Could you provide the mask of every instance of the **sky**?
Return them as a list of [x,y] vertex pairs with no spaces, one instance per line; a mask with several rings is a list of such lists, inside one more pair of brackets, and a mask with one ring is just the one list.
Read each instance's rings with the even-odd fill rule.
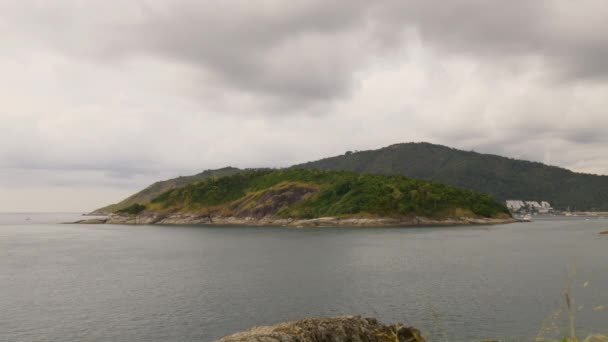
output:
[[608,6],[604,0],[522,0],[500,1],[476,0],[335,0],[209,0],[55,1],[0,0],[0,211],[87,211],[119,200],[157,180],[225,166],[246,167],[281,167],[356,150],[374,149],[400,142],[425,141],[462,149],[548,163],[580,172],[608,175],[608,157]]

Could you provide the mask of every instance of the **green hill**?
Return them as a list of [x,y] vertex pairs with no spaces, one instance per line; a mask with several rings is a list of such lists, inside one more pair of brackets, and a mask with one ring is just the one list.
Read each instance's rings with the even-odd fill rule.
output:
[[194,213],[202,215],[229,217],[249,217],[258,218],[270,217],[304,219],[323,217],[395,217],[422,216],[432,218],[469,217],[504,218],[509,217],[507,209],[487,195],[442,184],[398,176],[363,174],[345,171],[329,171],[299,169],[249,170],[225,177],[209,177],[199,182],[165,192],[145,205],[135,204],[121,211],[128,214],[151,213]]
[[[330,170],[342,170],[363,173],[394,175],[403,175],[407,177],[434,181],[489,194],[499,201],[510,199],[549,201],[555,208],[564,209],[569,207],[573,210],[608,210],[608,176],[601,176],[577,173],[562,168],[545,165],[541,163],[512,159],[499,156],[459,150],[443,146],[426,143],[406,143],[393,145],[376,150],[352,152],[337,156],[294,166],[298,168]],[[155,183],[143,190],[116,204],[97,209],[94,213],[109,213],[124,209],[136,203],[144,205],[168,190],[178,189],[211,177],[219,177],[237,174],[241,169],[228,167],[222,169],[208,170],[193,176],[181,177]]]
[[154,183],[141,191],[133,195],[118,203],[109,205],[98,209],[91,213],[92,215],[97,214],[105,214],[115,212],[129,207],[135,204],[146,204],[164,192],[175,189],[181,188],[187,185],[212,177],[219,177],[231,175],[241,171],[240,169],[229,167],[213,170],[206,170],[198,174],[190,176],[184,176]]
[[489,194],[498,200],[514,199],[548,201],[556,208],[564,209],[568,207],[578,210],[608,210],[608,176],[601,176],[577,173],[559,167],[549,166],[539,163],[512,159],[499,156],[459,150],[443,146],[426,143],[407,143],[393,145],[376,150],[349,152],[342,155],[294,166],[300,168],[331,170],[345,170],[381,174],[396,174],[410,177],[435,181]]

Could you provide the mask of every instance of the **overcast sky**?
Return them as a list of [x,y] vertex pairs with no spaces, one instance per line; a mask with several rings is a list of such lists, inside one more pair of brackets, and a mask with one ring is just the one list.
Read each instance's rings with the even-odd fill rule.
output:
[[608,8],[605,0],[511,1],[465,0],[328,1],[324,0],[112,1],[103,0],[69,1],[0,0],[0,211],[85,211],[118,201],[154,181],[229,165],[240,167],[283,166],[357,150],[372,149],[400,142],[422,141],[548,163],[583,172],[608,174]]

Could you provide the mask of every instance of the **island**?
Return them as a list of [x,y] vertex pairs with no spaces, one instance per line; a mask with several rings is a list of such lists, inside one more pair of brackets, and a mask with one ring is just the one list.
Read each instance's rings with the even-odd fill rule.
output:
[[439,183],[408,178],[404,176],[394,175],[361,174],[348,171],[329,171],[306,169],[291,168],[287,169],[252,169],[225,176],[205,178],[201,181],[166,191],[145,203],[135,203],[111,213],[106,218],[77,221],[77,223],[140,224],[202,224],[225,225],[275,225],[300,227],[307,226],[393,226],[418,225],[493,224],[515,222],[506,207],[488,195]]

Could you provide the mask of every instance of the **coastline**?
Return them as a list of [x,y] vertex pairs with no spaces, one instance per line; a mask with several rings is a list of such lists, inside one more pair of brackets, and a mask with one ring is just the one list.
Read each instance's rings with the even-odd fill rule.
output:
[[288,219],[265,216],[261,218],[249,217],[228,217],[182,213],[178,214],[168,214],[120,215],[112,214],[105,218],[86,219],[73,222],[75,224],[114,224],[137,225],[227,225],[262,226],[313,227],[365,227],[433,226],[481,225],[490,225],[514,223],[519,221],[513,218],[485,218],[455,217],[443,219],[435,219],[417,216],[413,217],[395,218],[384,217],[374,218],[355,217],[351,218],[325,217],[310,219]]

